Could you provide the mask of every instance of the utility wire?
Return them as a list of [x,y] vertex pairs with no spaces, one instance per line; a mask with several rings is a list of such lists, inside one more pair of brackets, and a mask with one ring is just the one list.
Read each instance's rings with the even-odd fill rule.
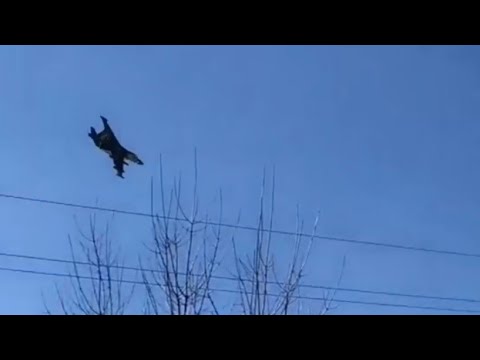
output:
[[[312,237],[317,239],[352,243],[364,245],[388,247],[399,249],[428,252],[446,255],[451,255],[480,258],[480,254],[476,254],[444,250],[432,249],[390,244],[350,239],[323,236],[277,230],[259,229],[255,227],[207,221],[196,221],[196,223],[201,224],[254,231],[260,231],[285,235]],[[28,197],[0,193],[0,197],[24,201],[35,202],[53,205],[116,213],[127,215],[139,216],[153,218],[161,218],[169,220],[189,222],[190,220],[183,218],[155,215],[145,213],[93,206]],[[442,297],[414,294],[410,294],[349,288],[327,286],[308,284],[302,284],[301,287],[320,289],[362,293],[369,294],[393,296],[428,299],[435,300],[458,301],[474,303],[480,303],[480,300],[451,297]],[[7,253],[0,253],[0,256],[7,256],[55,262],[70,263],[75,262],[67,260]],[[112,266],[115,268],[138,271],[142,269],[134,267],[124,266]],[[224,276],[211,276],[214,278],[228,280],[238,280],[237,278]],[[76,262],[77,264],[86,265],[92,265],[84,262]],[[143,269],[145,271],[149,271],[162,272],[159,270],[153,270]],[[339,299],[334,301],[341,302]],[[319,300],[320,298],[311,298]],[[388,303],[384,306],[390,306]]]
[[[476,299],[453,297],[444,297],[428,295],[415,294],[411,294],[396,292],[379,291],[344,287],[338,287],[313,284],[299,284],[299,288],[306,288],[327,290],[349,292],[376,295],[381,295],[399,297],[403,297],[421,299],[436,300],[457,302],[480,303],[480,300]],[[5,252],[0,252],[0,256],[4,257],[17,258],[49,262],[90,266],[96,266],[96,264],[89,263],[89,262],[48,257],[36,256]],[[166,273],[166,270],[152,269],[129,266],[115,265],[108,265],[112,269],[152,272],[157,273]],[[211,275],[211,278],[220,280],[233,281],[252,281],[249,279],[244,279],[231,276]],[[179,271],[177,275],[185,276],[186,273]],[[266,284],[276,284],[274,281],[267,281]],[[199,277],[205,275],[199,274],[191,274]],[[108,267],[107,265],[99,264],[102,267]]]
[[[362,240],[358,240],[345,238],[322,236],[304,233],[298,233],[287,231],[266,229],[249,226],[197,220],[195,223],[200,224],[230,228],[253,231],[258,231],[283,235],[299,236],[331,241],[348,243],[361,245],[383,247],[401,250],[413,251],[445,255],[476,258],[480,258],[480,254],[446,250],[427,248],[396,244],[391,244]],[[162,219],[178,221],[190,222],[188,219],[182,218],[158,215],[154,215],[146,213],[123,210],[71,203],[43,199],[12,195],[0,193],[0,197],[18,200],[70,207],[116,213],[120,214]]]
[[[299,296],[291,296],[291,298],[297,299],[317,301],[326,301],[330,302],[355,304],[382,307],[389,307],[436,311],[441,311],[459,313],[465,313],[480,314],[480,311],[474,310],[437,307],[429,306],[420,306],[404,304],[373,302],[361,301],[342,299],[328,299],[321,297]],[[0,271],[22,273],[47,276],[75,278],[79,279],[99,281],[97,277],[74,275],[64,273],[48,272],[25,269],[2,267],[0,267]],[[125,280],[111,279],[103,281],[109,281],[121,283],[143,285],[159,286],[158,284],[154,284],[131,280]],[[211,291],[240,294],[243,293],[239,290],[227,289],[218,289],[212,288]],[[268,294],[267,296],[278,297],[282,295]]]

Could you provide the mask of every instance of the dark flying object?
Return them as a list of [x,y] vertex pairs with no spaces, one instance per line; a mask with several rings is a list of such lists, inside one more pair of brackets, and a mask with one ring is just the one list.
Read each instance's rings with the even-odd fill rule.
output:
[[136,154],[123,147],[117,139],[108,123],[108,120],[104,117],[100,115],[105,129],[99,133],[91,126],[89,136],[97,147],[107,153],[113,160],[115,170],[117,170],[117,176],[123,178],[124,169],[123,168],[124,165],[130,165],[124,160],[128,160],[142,166],[144,163],[140,160]]

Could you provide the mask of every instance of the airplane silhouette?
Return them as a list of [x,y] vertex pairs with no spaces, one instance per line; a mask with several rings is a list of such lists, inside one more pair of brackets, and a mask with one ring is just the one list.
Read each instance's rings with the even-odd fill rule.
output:
[[114,165],[113,167],[117,172],[117,176],[123,178],[124,169],[124,165],[130,165],[124,160],[128,160],[142,166],[144,163],[140,160],[136,154],[122,146],[114,134],[105,117],[100,116],[104,126],[104,130],[99,133],[92,127],[90,127],[90,132],[88,135],[97,147],[108,154],[113,160]]

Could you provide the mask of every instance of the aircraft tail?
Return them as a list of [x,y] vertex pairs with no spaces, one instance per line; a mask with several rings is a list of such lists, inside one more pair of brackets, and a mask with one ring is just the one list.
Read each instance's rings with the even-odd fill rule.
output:
[[93,139],[95,139],[97,136],[96,130],[92,127],[90,127],[90,133],[88,135]]
[[108,123],[108,121],[104,116],[100,116],[105,129],[110,129],[110,127]]

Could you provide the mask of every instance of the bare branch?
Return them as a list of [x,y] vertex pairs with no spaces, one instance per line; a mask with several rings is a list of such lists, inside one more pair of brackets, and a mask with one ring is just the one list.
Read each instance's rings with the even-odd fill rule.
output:
[[[190,216],[187,215],[182,204],[182,188],[181,173],[178,179],[174,179],[173,187],[170,193],[170,204],[167,211],[165,204],[165,192],[163,186],[163,166],[160,173],[161,195],[161,204],[164,220],[160,227],[157,220],[153,226],[153,238],[149,247],[155,255],[151,267],[155,271],[149,272],[143,271],[142,280],[145,284],[147,295],[152,310],[158,313],[159,309],[152,304],[158,304],[159,297],[165,297],[169,314],[199,314],[208,310],[204,307],[212,304],[213,299],[210,294],[211,279],[216,267],[216,261],[220,239],[220,236],[214,237],[212,251],[210,247],[210,238],[207,234],[210,226],[199,220],[198,181],[198,172],[196,150],[195,151],[193,194]],[[153,202],[153,184],[151,184],[151,210],[154,209]],[[151,281],[159,285],[157,290],[148,285]],[[174,219],[170,218],[170,213],[175,213]],[[184,227],[182,219],[186,221],[188,225]],[[161,280],[157,274],[162,274]],[[199,227],[200,223],[205,224]]]
[[[277,181],[274,167],[268,191],[266,169],[263,169],[256,232],[242,233],[242,240],[250,238],[254,246],[243,254],[245,247],[239,247],[239,228],[235,227],[232,234],[222,230],[223,214],[223,193],[219,191],[220,202],[217,223],[213,226],[208,212],[200,212],[197,153],[195,148],[194,157],[194,180],[192,190],[186,192],[193,197],[185,202],[182,196],[182,176],[175,177],[169,190],[165,191],[163,161],[160,154],[160,205],[156,207],[154,178],[150,182],[151,237],[144,244],[148,260],[139,255],[139,280],[144,288],[144,300],[141,311],[147,314],[166,314],[179,315],[212,313],[220,314],[216,301],[215,274],[220,266],[219,257],[220,245],[225,236],[230,236],[233,252],[232,263],[221,258],[222,262],[233,275],[228,279],[235,283],[239,294],[231,311],[236,311],[235,305],[240,306],[242,314],[288,314],[294,311],[301,312],[302,306],[298,300],[318,224],[318,214],[315,220],[311,238],[303,233],[304,224],[297,204],[295,232],[290,238],[292,249],[285,265],[276,263],[276,241],[274,233],[274,222]],[[102,314],[124,314],[133,296],[135,287],[131,286],[131,292],[125,292],[125,268],[113,246],[108,222],[103,235],[96,232],[96,217],[91,216],[87,234],[79,226],[78,257],[69,236],[69,243],[72,259],[71,285],[74,294],[69,304],[56,288],[63,313]],[[322,314],[330,310],[335,291],[330,299],[326,294]],[[241,224],[239,213],[237,225]],[[76,261],[80,255],[83,261]],[[144,267],[147,260],[150,266]],[[156,213],[157,207],[162,215]],[[300,304],[295,307],[296,300]]]
[[[124,313],[133,296],[135,287],[133,285],[130,293],[124,300],[124,269],[112,247],[108,221],[106,225],[104,234],[98,234],[96,227],[96,216],[92,215],[89,220],[89,230],[87,235],[76,222],[81,239],[77,242],[82,260],[77,260],[76,252],[73,245],[72,238],[68,236],[68,241],[71,253],[73,274],[69,273],[71,290],[73,290],[73,296],[70,300],[72,306],[68,306],[63,296],[56,285],[57,297],[64,314],[89,314],[101,315],[108,314],[115,315]],[[83,275],[85,270],[88,271],[89,276]],[[91,280],[85,285],[86,279]]]

